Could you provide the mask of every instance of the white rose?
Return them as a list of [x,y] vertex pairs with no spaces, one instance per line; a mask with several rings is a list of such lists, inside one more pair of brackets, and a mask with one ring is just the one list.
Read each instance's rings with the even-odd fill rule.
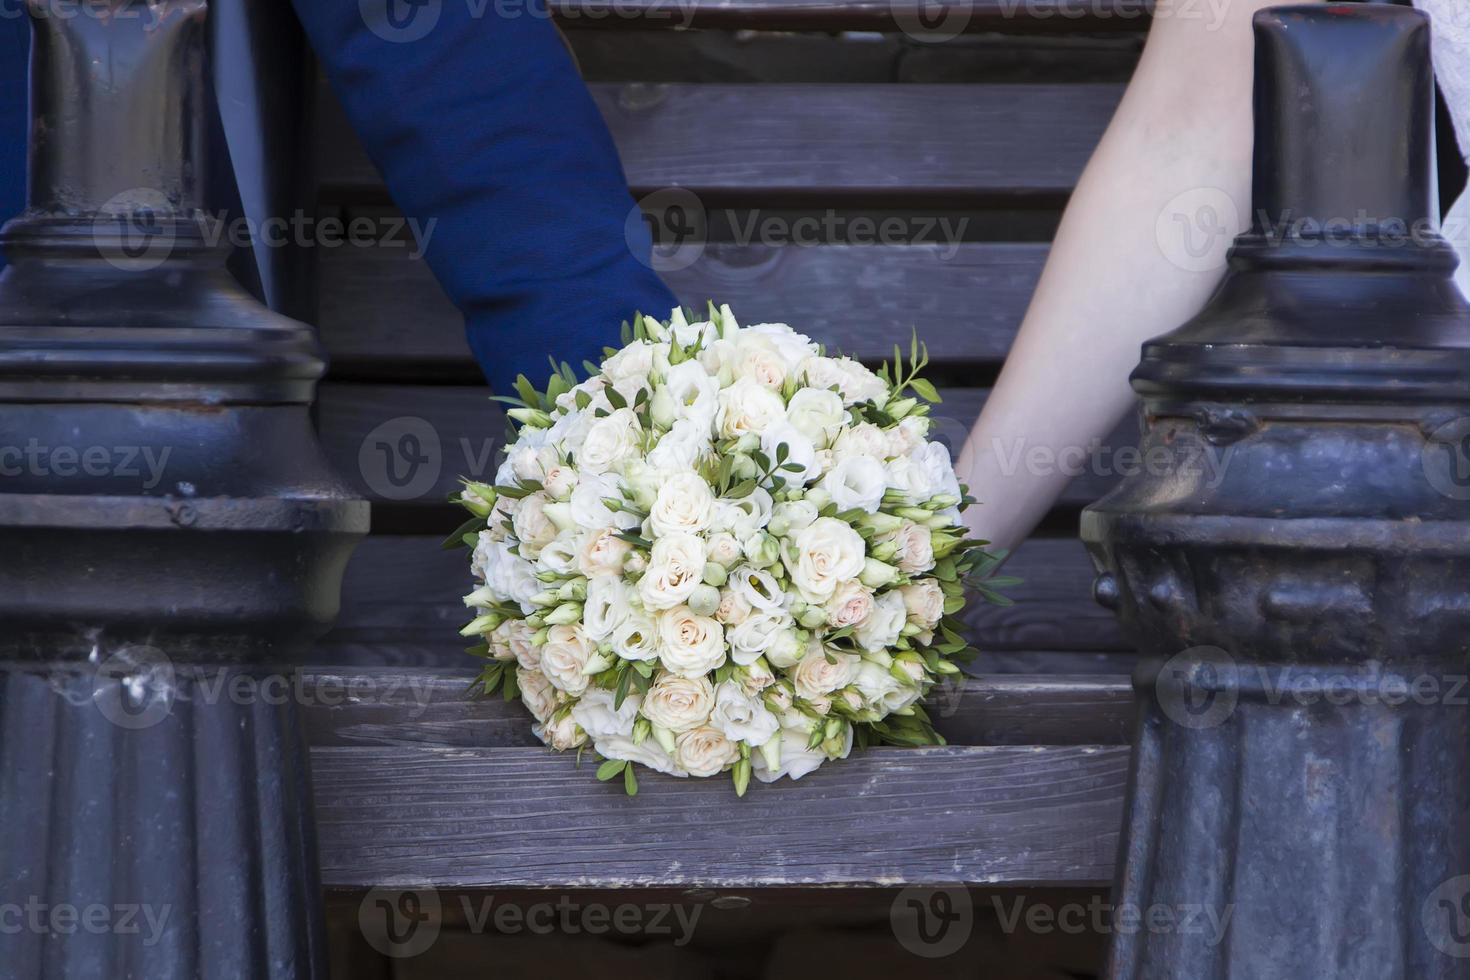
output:
[[697,615],[686,607],[680,606],[662,612],[657,619],[660,645],[660,661],[667,670],[676,675],[688,678],[699,677],[719,667],[725,661],[725,644],[723,627],[714,619]]
[[894,562],[903,573],[910,575],[922,574],[934,567],[935,563],[932,544],[932,532],[925,526],[906,520],[897,530],[888,535],[881,536],[879,540],[884,543],[893,543],[896,547]]
[[739,685],[733,682],[727,682],[716,688],[716,702],[709,724],[733,742],[744,742],[754,748],[764,745],[779,729],[779,722],[758,696],[751,696]]
[[765,660],[760,659],[736,672],[735,675],[743,691],[748,695],[754,696],[773,684],[776,679],[773,672]]
[[797,332],[785,323],[762,323],[749,326],[742,331],[742,336],[758,336],[782,357],[788,369],[794,371],[809,357],[817,352],[817,345],[807,336]]
[[[521,660],[520,649],[530,645],[526,643],[528,629],[523,621],[509,619],[500,623],[488,637],[487,642],[495,659],[503,661]],[[525,666],[537,666],[533,663]]]
[[624,511],[615,512],[607,507],[604,499],[622,500],[618,482],[614,477],[600,474],[584,474],[570,496],[570,515],[576,526],[583,529],[612,528],[627,530],[639,523],[635,516]]
[[783,670],[795,666],[802,656],[803,648],[801,641],[795,629],[788,629],[774,637],[765,654],[765,659],[773,666]]
[[586,597],[583,608],[582,628],[587,638],[595,643],[600,643],[610,638],[618,627],[626,621],[632,612],[628,586],[617,576],[599,576],[588,581]]
[[925,467],[921,465],[911,456],[901,456],[890,460],[885,467],[887,488],[905,493],[910,501],[916,504],[923,503],[935,494],[937,487],[931,482]]
[[634,610],[613,631],[610,640],[615,652],[624,659],[634,661],[651,661],[659,656],[659,643],[656,623],[649,617]]
[[844,405],[849,407],[862,402],[872,401],[882,404],[889,395],[888,385],[879,377],[860,363],[847,358],[833,358],[813,356],[802,361],[799,373],[811,387],[822,389],[836,388],[841,395]]
[[767,571],[748,566],[744,566],[732,573],[728,580],[728,587],[750,607],[768,612],[780,610],[784,604],[785,597],[775,578]]
[[715,613],[715,618],[726,626],[738,625],[752,614],[752,607],[743,597],[728,586],[721,591],[720,604]]
[[854,455],[867,455],[882,460],[891,455],[889,437],[886,433],[871,422],[862,422],[841,431],[836,440],[833,447],[839,458]]
[[819,513],[817,508],[807,500],[784,501],[774,506],[768,527],[773,535],[784,536],[797,532],[809,526],[815,521]]
[[585,732],[595,740],[615,736],[631,736],[641,703],[641,696],[633,692],[626,696],[620,708],[614,708],[615,692],[600,688],[591,688],[572,706],[571,715]]
[[924,630],[932,630],[937,626],[943,615],[945,596],[938,582],[933,579],[923,579],[904,586],[899,589],[910,622]]
[[732,630],[729,637],[732,659],[741,666],[752,664],[769,649],[777,637],[794,626],[794,622],[788,614],[763,612],[750,615]]
[[589,429],[577,458],[577,464],[583,472],[597,474],[605,473],[627,458],[640,455],[641,430],[636,416],[631,409],[622,408],[594,421]]
[[511,552],[508,542],[491,540],[486,532],[482,532],[477,546],[475,563],[481,576],[493,595],[503,600],[517,602],[526,614],[534,613],[537,607],[530,600],[542,591],[542,584],[536,577],[535,567],[533,563]]
[[700,727],[677,735],[674,757],[678,765],[694,777],[713,777],[735,763],[740,757],[739,746],[713,727]]
[[536,669],[523,667],[517,669],[516,676],[517,684],[522,701],[538,722],[544,723],[556,708],[557,692],[544,673]]
[[779,390],[787,379],[788,365],[772,344],[763,338],[743,332],[736,341],[736,357],[733,368],[736,379],[749,379],[770,389]]
[[568,500],[578,481],[578,475],[575,469],[558,461],[547,468],[542,482],[544,491],[555,500],[562,501]]
[[[806,434],[785,422],[778,422],[764,431],[761,436],[761,448],[774,467],[778,459],[782,460],[776,472],[787,481],[788,485],[803,486],[817,477],[820,472],[817,460],[816,448]],[[787,449],[784,458],[778,450],[783,446]],[[787,469],[793,466],[799,469]]]
[[586,733],[581,730],[572,715],[565,715],[553,722],[536,724],[532,726],[533,733],[548,746],[557,751],[566,751],[584,744],[587,739]]
[[931,420],[924,416],[908,416],[896,426],[888,430],[886,434],[889,444],[888,456],[895,457],[910,455],[921,445],[927,434]]
[[528,444],[519,443],[509,450],[507,460],[517,481],[521,483],[539,482],[544,478],[543,458],[541,450]]
[[785,414],[785,404],[780,394],[750,378],[741,378],[720,393],[716,423],[720,435],[727,438],[738,438],[747,434],[759,435],[766,428],[783,419]]
[[794,394],[787,406],[787,417],[792,426],[803,433],[818,448],[827,448],[849,418],[839,395],[829,390],[805,387]]
[[714,687],[706,677],[686,678],[667,673],[659,676],[643,700],[641,712],[651,723],[674,732],[681,732],[696,728],[706,723],[714,707]]
[[854,635],[863,650],[874,652],[884,650],[897,642],[901,631],[907,620],[907,612],[902,595],[894,590],[877,597],[869,619],[856,629]]
[[819,604],[830,598],[840,582],[859,577],[865,565],[865,546],[861,537],[851,526],[834,518],[820,518],[793,536],[795,560],[788,554],[787,561],[792,580],[808,602]]
[[902,687],[888,670],[879,664],[871,662],[865,662],[860,665],[853,683],[865,703],[870,706],[881,706],[887,698]]
[[861,661],[857,655],[828,650],[818,641],[813,640],[791,676],[797,695],[810,701],[838,690],[850,684],[855,676]]
[[609,736],[594,740],[594,746],[599,755],[607,759],[620,760],[643,765],[658,772],[682,778],[688,775],[662,747],[652,738],[645,739],[642,743],[635,743],[630,737]]
[[827,492],[840,511],[856,508],[874,514],[880,506],[885,492],[888,488],[888,475],[883,464],[872,456],[854,455],[840,458],[831,470],[821,480],[820,487]]
[[707,538],[706,547],[706,554],[709,561],[714,562],[728,568],[732,566],[743,557],[743,552],[740,542],[730,532],[719,532]]
[[649,557],[649,565],[638,583],[639,593],[645,607],[650,610],[668,609],[683,604],[701,583],[705,564],[705,551],[703,539],[691,534],[674,533],[659,538],[654,544]]
[[874,600],[872,591],[857,580],[849,580],[840,584],[825,605],[828,624],[836,629],[859,625],[865,621],[872,612]]
[[648,519],[649,525],[655,534],[660,536],[677,533],[696,534],[708,527],[713,515],[715,498],[704,478],[691,469],[669,476],[659,489]]
[[576,566],[579,572],[590,579],[621,575],[626,557],[632,547],[630,543],[618,537],[614,529],[599,527],[588,531],[582,536],[576,554]]
[[555,539],[557,533],[556,528],[545,512],[545,506],[551,501],[544,493],[536,492],[521,500],[513,519],[513,527],[520,544],[520,552],[523,557],[533,560],[538,557],[542,547]]
[[654,345],[645,340],[636,340],[605,360],[601,367],[601,374],[610,382],[614,384],[621,381],[646,379],[653,368]]
[[580,695],[587,689],[588,679],[582,672],[594,650],[594,646],[579,626],[562,625],[550,627],[541,651],[541,669],[553,686],[571,695]]
[[693,468],[701,457],[711,451],[710,422],[684,418],[674,422],[671,429],[662,435],[647,457],[648,465],[659,471],[679,470]]

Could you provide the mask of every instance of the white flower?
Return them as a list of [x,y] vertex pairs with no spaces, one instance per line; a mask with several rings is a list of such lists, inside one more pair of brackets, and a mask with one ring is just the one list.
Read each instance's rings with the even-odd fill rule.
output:
[[588,679],[582,672],[594,650],[593,645],[579,625],[560,625],[549,628],[541,653],[541,669],[553,686],[571,695],[580,695],[587,689]]
[[794,626],[794,620],[784,613],[763,612],[750,615],[732,630],[729,637],[732,658],[738,665],[745,666],[751,664],[767,651],[778,636]]
[[816,520],[819,512],[813,504],[805,500],[785,501],[774,506],[768,527],[771,533],[781,537],[804,529]]
[[788,370],[794,371],[809,357],[816,353],[817,345],[807,336],[797,332],[785,323],[762,323],[749,326],[741,332],[741,336],[758,336],[780,355]]
[[602,376],[614,384],[622,381],[646,379],[652,370],[655,346],[647,341],[636,340],[605,360],[600,368]]
[[762,488],[757,488],[743,498],[733,499],[720,498],[717,502],[711,529],[717,531],[728,531],[742,542],[751,534],[766,527],[772,514],[773,504],[770,494]]
[[[761,436],[761,451],[775,466],[778,459],[783,460],[776,471],[792,485],[802,486],[816,478],[819,473],[816,448],[810,438],[787,422],[778,422],[764,431]],[[783,446],[787,449],[784,458],[778,450]],[[795,469],[786,468],[792,466],[799,467]]]
[[743,557],[743,553],[741,545],[734,535],[725,531],[712,534],[706,541],[706,554],[709,561],[719,564],[727,568],[731,567]]
[[889,393],[888,386],[875,374],[861,364],[848,358],[833,358],[813,356],[802,361],[799,372],[810,386],[820,389],[836,388],[841,395],[845,406],[871,401],[879,403],[886,401]]
[[577,567],[578,540],[570,534],[559,537],[542,547],[536,565],[538,571],[548,571],[558,574],[568,574]]
[[813,640],[791,676],[797,695],[808,700],[837,691],[851,683],[861,662],[857,655],[828,650],[818,641]]
[[692,346],[697,342],[702,345],[708,345],[718,339],[719,333],[715,325],[709,321],[702,321],[691,323],[684,321],[682,311],[676,311],[677,316],[673,318],[673,338],[681,347],[688,348]]
[[705,549],[703,539],[691,534],[674,533],[659,538],[654,544],[649,557],[649,565],[638,583],[639,593],[645,607],[650,610],[668,609],[683,603],[701,583],[705,564]]
[[857,508],[869,513],[876,513],[888,486],[888,475],[882,463],[874,457],[862,455],[841,457],[822,479],[819,486],[829,494],[840,511]]
[[557,693],[544,673],[535,669],[523,667],[517,669],[516,675],[517,685],[523,702],[538,722],[545,722],[556,708]]
[[658,657],[659,649],[657,626],[653,619],[636,611],[629,614],[613,631],[610,640],[615,652],[624,659],[634,661],[650,661]]
[[879,540],[884,543],[893,543],[896,548],[894,562],[901,571],[909,575],[921,574],[933,568],[935,563],[932,545],[932,532],[926,527],[910,521],[905,521],[897,530],[887,535],[880,536]]
[[637,418],[631,409],[621,408],[592,423],[577,458],[577,464],[584,473],[600,474],[608,471],[627,458],[638,455],[641,431]]
[[615,512],[607,507],[603,500],[622,500],[618,482],[614,477],[600,474],[584,474],[570,496],[570,515],[576,526],[583,529],[612,528],[627,530],[637,524],[637,518],[625,511]]
[[852,626],[856,627],[865,621],[873,610],[873,592],[856,580],[848,580],[840,584],[825,605],[828,624],[836,629]]
[[515,534],[520,543],[520,552],[523,557],[533,560],[538,557],[542,547],[555,539],[557,531],[545,512],[545,507],[550,501],[544,493],[536,492],[524,498],[515,512],[513,523]]
[[835,440],[833,447],[838,458],[855,455],[867,455],[882,460],[891,455],[889,435],[871,422],[861,422],[842,430]]
[[686,678],[667,673],[659,676],[643,700],[641,712],[651,723],[674,732],[686,731],[706,724],[714,707],[714,687],[706,677]]
[[709,722],[710,726],[718,730],[727,738],[735,742],[744,742],[754,748],[764,745],[779,730],[779,722],[759,697],[750,695],[737,683],[727,681],[716,688],[715,706]]
[[542,585],[535,576],[535,566],[530,562],[512,553],[508,541],[494,541],[485,532],[481,532],[477,546],[475,563],[487,586],[494,595],[508,601],[517,602],[526,614],[533,613],[537,607],[530,600],[542,590]]
[[676,675],[688,678],[700,677],[720,666],[725,660],[724,628],[714,619],[697,615],[686,607],[680,606],[663,612],[658,616],[658,630],[660,646],[660,661],[667,670]]
[[726,626],[738,625],[752,614],[752,607],[742,596],[728,586],[721,591],[720,604],[715,613],[715,618]]
[[785,417],[785,403],[779,394],[748,377],[740,379],[720,392],[716,422],[720,435],[727,438],[736,438],[749,434],[759,435],[766,428]]
[[789,370],[787,363],[777,350],[774,344],[765,338],[742,331],[735,343],[736,356],[733,367],[735,377],[741,380],[748,379],[773,390],[779,390],[786,380]]
[[[524,622],[519,620],[507,619],[499,624],[489,635],[486,641],[494,658],[502,661],[521,660],[521,650],[527,648],[534,651],[534,646],[529,643],[530,633]],[[526,666],[537,666],[532,663]]]
[[886,466],[886,481],[888,489],[904,492],[913,503],[925,502],[937,492],[937,487],[931,480],[927,469],[911,456],[900,456],[889,461]]
[[703,777],[713,776],[723,771],[740,758],[739,746],[713,727],[700,727],[683,733],[677,736],[674,756],[677,764],[692,776]]
[[881,704],[884,699],[900,688],[900,684],[892,675],[889,670],[877,663],[864,661],[859,667],[853,683],[866,705],[875,706]]
[[888,430],[886,434],[889,444],[888,456],[895,457],[911,455],[921,444],[928,433],[930,422],[929,417],[919,416],[908,416],[896,426]]
[[620,708],[614,708],[615,692],[600,688],[591,688],[572,706],[571,715],[586,733],[594,740],[615,736],[631,736],[641,703],[641,696],[633,692],[626,696]]
[[793,536],[795,560],[788,553],[787,560],[792,580],[808,602],[823,603],[831,597],[840,582],[858,577],[865,565],[865,546],[863,540],[851,526],[834,518],[820,518]]
[[791,425],[806,436],[818,448],[826,448],[849,418],[840,396],[829,390],[814,388],[804,388],[794,393],[787,407],[787,416]]
[[557,462],[547,467],[542,481],[544,490],[553,500],[564,501],[568,500],[579,479],[578,475],[575,469],[563,463]]
[[647,457],[648,465],[659,471],[680,470],[693,468],[702,455],[711,451],[710,423],[684,418],[674,422],[670,430],[662,435]]
[[696,359],[671,366],[658,394],[666,396],[666,405],[672,414],[665,424],[670,426],[677,420],[691,421],[707,433],[712,425],[718,410],[719,382]]
[[579,572],[590,579],[620,575],[626,558],[632,547],[630,543],[618,537],[613,529],[605,527],[596,527],[584,533],[575,554],[575,564]]
[[775,683],[776,679],[774,674],[767,662],[758,658],[754,663],[747,665],[740,670],[735,672],[735,676],[739,683],[742,690],[747,694],[753,696]]
[[519,483],[540,482],[544,477],[543,450],[524,443],[518,443],[508,451],[507,460],[516,479]]
[[609,736],[595,739],[594,746],[599,755],[607,759],[626,761],[643,765],[658,772],[682,778],[688,775],[652,737],[636,744],[630,737]]
[[945,596],[938,582],[933,579],[922,579],[899,588],[909,620],[924,630],[931,630],[936,627],[943,615]]
[[729,588],[751,608],[767,611],[774,611],[782,608],[785,596],[775,578],[768,572],[745,565],[732,573],[728,581]]
[[532,726],[533,733],[548,746],[557,751],[566,751],[584,744],[587,739],[586,733],[581,730],[572,715],[565,715],[553,722],[536,724]]
[[632,613],[628,586],[619,578],[614,576],[600,576],[589,580],[583,610],[582,626],[587,638],[595,643],[600,643],[610,638]]
[[854,636],[864,650],[876,652],[883,650],[897,642],[901,631],[907,620],[907,612],[902,594],[896,591],[890,591],[879,596],[875,602],[872,613],[868,619],[855,630]]
[[944,445],[934,442],[925,442],[912,453],[911,457],[924,474],[927,481],[933,489],[930,495],[945,494],[958,498],[962,496],[959,481],[954,469],[949,451]]
[[792,628],[784,631],[773,638],[764,655],[766,660],[773,666],[784,670],[797,664],[803,654],[803,647],[796,630]]
[[661,536],[676,533],[697,534],[709,526],[714,512],[715,498],[704,478],[692,470],[685,470],[667,478],[659,489],[648,519],[649,525],[654,533]]
[[[784,776],[797,780],[815,770],[828,760],[828,756],[820,746],[813,749],[807,748],[808,732],[800,727],[783,727],[781,733],[779,765],[773,770],[768,766],[762,753],[752,753],[753,770],[756,778],[768,784]],[[837,758],[846,758],[850,752],[852,743],[851,727],[849,726],[843,752],[838,753]]]

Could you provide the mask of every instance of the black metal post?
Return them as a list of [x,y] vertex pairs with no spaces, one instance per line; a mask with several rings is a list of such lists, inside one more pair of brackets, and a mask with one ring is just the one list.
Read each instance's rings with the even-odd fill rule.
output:
[[234,282],[198,213],[206,117],[204,0],[122,0],[73,6],[68,17],[40,0],[33,3],[30,207],[2,233],[10,264],[0,284],[0,974],[28,978],[299,978],[325,975],[307,753],[287,681],[310,643],[336,616],[342,569],[368,522],[367,508],[330,474],[307,413],[323,363],[310,328],[266,311]]
[[[1144,449],[1186,464],[1135,476],[1084,514],[1083,531],[1099,568],[1098,598],[1116,607],[1147,657],[1135,680],[1142,706],[1116,901],[1132,926],[1115,934],[1108,975],[1115,978],[1332,978],[1360,980],[1470,978],[1470,711],[1464,679],[1470,671],[1470,469],[1470,308],[1450,280],[1457,260],[1430,220],[1432,88],[1428,18],[1399,7],[1323,5],[1273,8],[1257,14],[1255,223],[1235,244],[1225,285],[1196,320],[1147,344],[1132,383],[1144,402]],[[1219,466],[1188,465],[1211,452]]]

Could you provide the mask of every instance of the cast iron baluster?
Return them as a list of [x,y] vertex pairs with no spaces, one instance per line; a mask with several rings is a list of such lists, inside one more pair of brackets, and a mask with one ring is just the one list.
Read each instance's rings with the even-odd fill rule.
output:
[[205,115],[205,0],[115,0],[55,17],[54,4],[34,3],[30,207],[2,233],[11,263],[0,282],[0,603],[0,907],[27,910],[20,930],[0,929],[0,973],[29,978],[176,980],[309,977],[325,975],[307,754],[293,701],[281,683],[336,614],[342,570],[369,516],[327,467],[307,414],[324,363],[309,327],[268,312],[231,279],[198,214]]

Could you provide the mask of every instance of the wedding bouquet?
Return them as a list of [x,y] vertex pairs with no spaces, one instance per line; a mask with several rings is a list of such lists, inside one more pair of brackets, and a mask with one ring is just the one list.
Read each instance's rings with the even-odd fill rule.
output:
[[[637,792],[633,763],[676,776],[712,776],[729,770],[741,795],[753,774],[762,781],[801,776],[866,744],[942,744],[919,701],[973,652],[959,632],[965,577],[983,578],[998,561],[964,536],[959,509],[969,503],[944,446],[928,440],[929,407],[940,396],[919,374],[929,357],[917,340],[876,373],[850,358],[834,357],[784,323],[739,327],[728,306],[697,322],[678,309],[667,322],[640,316],[624,328],[624,342],[582,381],[563,363],[543,393],[521,378],[509,413],[521,426],[492,485],[468,481],[459,501],[474,515],[447,543],[470,545],[477,588],[463,600],[478,613],[462,632],[485,641],[469,651],[489,660],[479,684],[520,698],[535,718],[534,733],[555,750],[591,748],[603,759],[598,778],[622,776],[628,793]],[[982,597],[1002,603],[993,578],[975,585]]]

